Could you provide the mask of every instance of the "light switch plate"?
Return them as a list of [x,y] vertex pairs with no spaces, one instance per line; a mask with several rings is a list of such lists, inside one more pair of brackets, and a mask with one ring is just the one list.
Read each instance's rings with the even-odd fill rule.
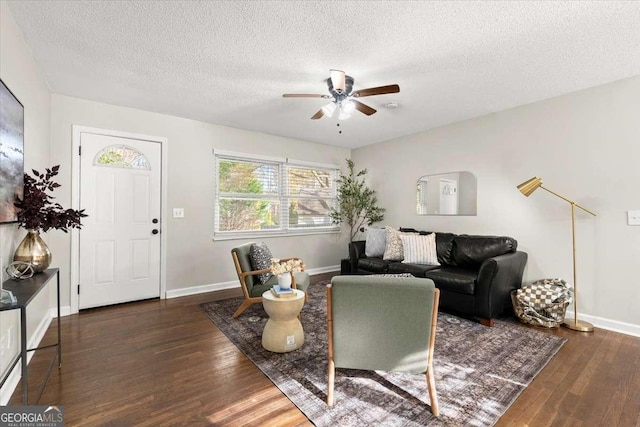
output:
[[184,218],[185,214],[184,212],[184,208],[173,208],[173,218]]
[[640,210],[632,210],[634,211],[629,211],[627,212],[628,220],[628,225],[640,225]]

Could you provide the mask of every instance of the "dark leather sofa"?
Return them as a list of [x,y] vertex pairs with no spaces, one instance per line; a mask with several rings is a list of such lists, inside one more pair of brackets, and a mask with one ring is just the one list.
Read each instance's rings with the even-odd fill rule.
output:
[[[351,274],[378,274],[411,273],[413,276],[432,279],[440,292],[440,309],[478,319],[483,325],[492,326],[495,318],[507,310],[511,310],[510,292],[521,287],[523,273],[527,259],[527,254],[517,250],[517,241],[511,237],[466,235],[436,232],[436,249],[440,266],[413,264],[384,260],[380,257],[366,257],[365,252],[366,241],[354,241],[349,244]],[[431,232],[400,228],[400,231],[427,234]]]

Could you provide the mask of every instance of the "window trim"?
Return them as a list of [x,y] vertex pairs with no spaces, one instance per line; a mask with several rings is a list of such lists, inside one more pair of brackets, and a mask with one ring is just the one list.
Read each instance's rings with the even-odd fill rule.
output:
[[[334,180],[338,179],[340,172],[340,167],[332,164],[304,161],[289,158],[260,155],[213,149],[214,159],[215,186],[214,195],[214,241],[222,240],[247,239],[269,237],[279,237],[326,234],[340,234],[340,226],[335,224],[323,227],[311,227],[289,228],[288,208],[290,200],[298,197],[288,195],[288,167],[328,169],[332,171]],[[219,162],[221,158],[227,160],[234,160],[250,162],[258,162],[275,164],[279,166],[281,178],[277,194],[269,194],[254,198],[276,199],[280,200],[280,222],[281,228],[270,230],[224,231],[218,231],[220,194],[219,189]],[[337,189],[334,185],[332,199],[337,205]],[[240,198],[247,195],[245,192],[235,194]]]

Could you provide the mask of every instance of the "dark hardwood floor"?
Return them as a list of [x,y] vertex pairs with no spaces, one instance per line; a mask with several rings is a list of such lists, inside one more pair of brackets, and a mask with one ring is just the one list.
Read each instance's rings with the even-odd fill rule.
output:
[[[61,370],[54,369],[39,404],[64,405],[66,426],[110,425],[115,426],[215,425],[292,426],[312,424],[213,324],[198,307],[199,303],[241,295],[238,289],[165,300],[151,300],[86,311],[62,319],[63,364]],[[569,338],[567,343],[518,398],[496,425],[501,426],[640,426],[640,339],[599,329],[592,335],[559,329],[546,332]],[[37,392],[39,375],[46,370],[50,350],[41,350],[35,355],[30,365],[29,391]],[[57,334],[53,322],[42,344],[54,342]],[[21,388],[17,387],[9,404],[21,404]],[[313,283],[330,278],[331,274],[312,276]]]

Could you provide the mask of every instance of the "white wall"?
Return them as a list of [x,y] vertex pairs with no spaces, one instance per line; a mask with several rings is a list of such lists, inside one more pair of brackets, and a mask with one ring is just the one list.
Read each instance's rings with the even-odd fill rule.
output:
[[[338,165],[342,166],[350,155],[350,150],[319,144],[306,142],[143,111],[54,94],[52,98],[52,164],[61,164],[60,181],[65,184],[57,192],[58,201],[64,206],[71,205],[71,192],[72,124],[168,138],[168,208],[180,207],[185,209],[185,219],[174,219],[167,215],[164,219],[163,232],[168,233],[167,256],[167,291],[173,291],[183,288],[237,281],[230,253],[231,248],[247,240],[212,241],[214,212],[214,159],[212,153],[213,148],[254,154],[269,155]],[[318,268],[339,265],[340,258],[348,256],[347,236],[343,233],[279,238],[265,238],[275,257],[298,256],[303,258],[308,268]],[[50,247],[61,265],[63,305],[70,304],[69,269],[70,236],[58,232],[51,240]]]
[[[579,312],[640,327],[640,292],[637,263],[640,258],[640,226],[626,226],[626,210],[640,209],[640,119],[640,76],[586,90],[354,150],[351,156],[358,168],[369,168],[371,186],[378,191],[381,205],[387,209],[385,224],[430,230],[466,233],[508,235],[518,239],[520,249],[530,254],[524,280],[559,277],[572,282],[570,205],[543,190],[539,190],[526,199],[515,186],[536,175],[542,178],[545,186],[576,201],[596,213],[597,217],[577,212],[577,224]],[[465,169],[476,174],[478,182],[478,215],[467,217],[418,216],[415,212],[415,185],[419,176]]]
[[[0,1],[0,78],[24,106],[25,135],[25,170],[40,169],[49,166],[50,102],[50,95],[45,80],[31,54],[30,48],[27,44],[5,1]],[[10,361],[18,351],[19,316],[17,311],[0,312],[0,341],[6,348],[0,352],[3,356],[0,360],[0,374],[3,374]],[[26,233],[14,224],[2,224],[0,228],[0,280],[6,280],[5,267],[10,263],[15,249]],[[30,305],[28,313],[29,325],[29,339],[31,339],[35,328],[31,326],[39,324],[47,315],[46,296]],[[0,393],[0,402],[6,401],[9,388],[7,383]]]

